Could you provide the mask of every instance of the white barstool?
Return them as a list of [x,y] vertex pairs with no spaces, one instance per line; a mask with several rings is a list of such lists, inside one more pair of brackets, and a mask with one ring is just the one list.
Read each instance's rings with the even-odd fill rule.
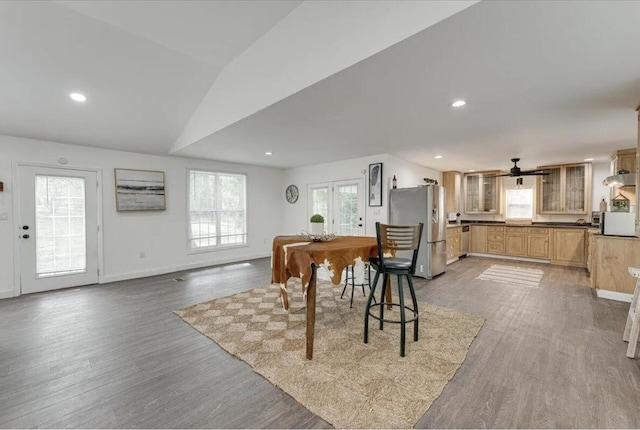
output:
[[624,341],[629,343],[627,350],[626,356],[633,359],[635,356],[639,333],[640,331],[640,301],[638,300],[640,293],[640,268],[629,267],[628,269],[629,273],[637,279],[633,298],[629,310],[623,338]]

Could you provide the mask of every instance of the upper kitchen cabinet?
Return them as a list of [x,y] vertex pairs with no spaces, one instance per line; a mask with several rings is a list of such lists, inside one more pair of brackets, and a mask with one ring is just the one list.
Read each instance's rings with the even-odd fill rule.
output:
[[456,171],[446,171],[448,172],[443,172],[442,183],[446,191],[446,212],[453,213],[461,213],[460,206],[461,173]]
[[498,171],[487,171],[476,173],[464,173],[464,179],[465,213],[470,214],[500,214],[501,177],[492,176],[502,173]]
[[[614,175],[621,171],[625,171],[632,174],[636,174],[636,148],[630,148],[632,149],[619,150],[611,157],[611,174]],[[611,186],[610,198],[613,199],[619,194],[630,200],[631,205],[636,205],[636,194],[635,183],[631,184],[633,185]]]
[[543,166],[539,168],[550,171],[550,175],[543,175],[538,177],[538,198],[537,213],[546,215],[567,214],[585,215],[589,213],[590,208],[589,204],[591,200],[591,163],[580,163],[578,164],[573,164],[550,166]]
[[616,174],[621,170],[625,170],[629,173],[636,173],[636,148],[632,148],[630,149],[620,150],[615,153],[612,157],[611,167],[612,171],[610,172],[614,175]]

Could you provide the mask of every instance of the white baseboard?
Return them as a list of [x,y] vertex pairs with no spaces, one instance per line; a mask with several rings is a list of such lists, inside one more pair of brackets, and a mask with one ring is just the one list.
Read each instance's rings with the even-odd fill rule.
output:
[[10,290],[0,290],[0,299],[10,298],[12,297],[16,297],[20,294],[16,294],[16,292],[12,289]]
[[467,255],[471,256],[484,257],[504,259],[511,260],[531,262],[538,263],[551,264],[550,260],[530,258],[526,257],[512,256],[492,254],[478,253],[468,253]]
[[631,303],[633,298],[633,294],[624,293],[613,291],[600,289],[596,289],[597,297],[607,299],[619,301],[624,302]]
[[145,277],[161,275],[169,273],[206,267],[245,261],[266,257],[270,257],[270,253],[266,254],[262,254],[232,258],[223,259],[219,259],[215,261],[203,262],[198,262],[189,264],[185,264],[173,266],[166,266],[162,268],[150,269],[134,272],[120,273],[122,274],[107,275],[101,278],[99,282],[100,284],[120,281],[141,278]]

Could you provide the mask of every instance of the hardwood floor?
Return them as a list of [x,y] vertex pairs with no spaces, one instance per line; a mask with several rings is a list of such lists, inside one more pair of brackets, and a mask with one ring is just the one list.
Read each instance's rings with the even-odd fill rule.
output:
[[[213,343],[183,322],[172,311],[200,302],[270,283],[269,258],[241,263],[122,282],[29,295],[0,301],[0,427],[97,428],[302,428],[331,426]],[[595,298],[584,270],[531,263],[470,257],[448,266],[445,274],[431,281],[414,278],[419,300],[484,316],[487,321],[472,345],[465,362],[416,427],[461,428],[567,428],[640,427],[640,359],[625,358],[626,344],[621,340],[629,304]],[[495,263],[544,269],[541,288],[518,287],[474,279],[484,270]]]

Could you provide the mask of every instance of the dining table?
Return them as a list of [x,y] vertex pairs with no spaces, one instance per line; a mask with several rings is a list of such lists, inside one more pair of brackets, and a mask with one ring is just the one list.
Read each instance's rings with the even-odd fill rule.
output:
[[[334,285],[340,285],[342,280],[342,273],[346,267],[353,265],[355,273],[364,273],[365,262],[378,257],[377,241],[375,237],[365,236],[336,236],[330,240],[322,241],[313,241],[303,236],[295,236],[276,236],[273,241],[271,266],[272,270],[272,284],[279,284],[282,305],[285,310],[289,309],[287,282],[292,277],[301,279],[302,293],[306,303],[306,358],[311,360],[313,356],[313,350],[315,330],[315,317],[317,272],[319,268],[325,269]],[[387,295],[390,296],[391,290],[387,288]]]

